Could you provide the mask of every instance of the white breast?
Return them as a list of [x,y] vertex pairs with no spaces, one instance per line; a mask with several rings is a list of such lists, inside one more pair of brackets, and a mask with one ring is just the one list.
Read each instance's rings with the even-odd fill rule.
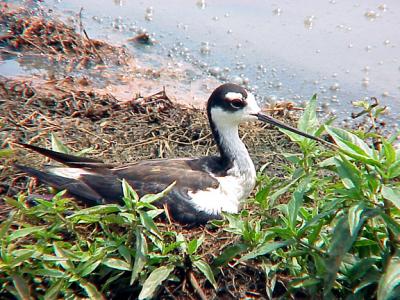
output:
[[254,166],[245,173],[238,173],[236,168],[231,169],[225,177],[215,177],[219,182],[219,187],[215,189],[210,189],[194,192],[196,193],[190,192],[188,193],[191,198],[191,201],[197,210],[205,212],[209,214],[218,214],[221,212],[238,213],[242,202],[249,196],[255,185],[256,174]]

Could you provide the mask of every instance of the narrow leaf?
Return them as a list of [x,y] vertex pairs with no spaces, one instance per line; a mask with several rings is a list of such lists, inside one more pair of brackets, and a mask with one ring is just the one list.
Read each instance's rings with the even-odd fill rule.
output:
[[160,239],[162,239],[161,234],[159,230],[155,224],[153,220],[148,214],[148,213],[144,211],[140,211],[140,218],[142,225],[144,225],[146,229],[152,233]]
[[107,266],[111,268],[127,271],[130,271],[131,269],[130,265],[126,262],[123,260],[115,258],[107,258],[102,261],[102,264]]
[[63,153],[68,154],[71,152],[70,149],[63,144],[60,139],[58,139],[52,132],[51,137],[52,150],[54,151]]
[[380,281],[378,286],[377,299],[380,300],[399,299],[400,295],[400,291],[398,287],[400,286],[400,258],[397,256],[393,256],[390,260],[387,265],[388,266],[386,271],[382,277]]
[[400,209],[400,188],[394,187],[390,187],[386,185],[383,185],[382,188],[381,192],[383,197],[388,200],[399,209]]
[[90,299],[95,300],[104,300],[106,299],[98,290],[95,285],[89,282],[82,280],[79,281],[80,286],[84,289]]
[[30,289],[28,285],[22,277],[18,275],[12,275],[13,282],[16,289],[20,298],[20,299],[27,300],[32,299],[32,298],[30,294]]
[[162,266],[152,271],[152,272],[149,276],[144,283],[141,291],[139,295],[138,299],[148,299],[153,297],[155,292],[157,288],[163,281],[167,279],[170,274],[174,269],[174,266]]
[[44,296],[44,299],[46,300],[50,300],[57,299],[61,289],[65,281],[63,280],[65,279],[62,279],[55,281],[47,290]]
[[142,232],[141,233],[139,229],[136,229],[136,252],[135,259],[130,282],[131,285],[137,280],[138,276],[144,267],[147,261],[147,255],[148,251],[147,244],[146,240]]
[[217,289],[217,283],[214,277],[214,275],[211,268],[208,263],[207,263],[202,260],[197,260],[193,262],[193,265],[197,267],[205,276],[210,283],[212,284],[215,289]]
[[35,227],[30,227],[16,230],[12,233],[8,237],[10,241],[20,238],[24,237],[33,233],[41,231],[46,228],[44,227],[46,226],[37,226]]
[[282,247],[290,245],[294,243],[294,240],[288,239],[290,240],[271,242],[269,241],[264,243],[260,246],[256,248],[256,249],[241,257],[238,263],[241,262],[248,260],[264,255]]
[[228,247],[224,249],[222,253],[213,261],[212,266],[214,269],[218,267],[226,265],[228,263],[235,257],[249,248],[246,244],[239,243],[241,244],[236,244]]

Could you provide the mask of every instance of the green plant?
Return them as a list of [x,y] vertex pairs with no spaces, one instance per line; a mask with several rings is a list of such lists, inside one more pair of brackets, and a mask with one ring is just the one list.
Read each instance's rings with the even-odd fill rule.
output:
[[[378,150],[370,146],[356,135],[348,131],[325,124],[319,125],[316,115],[316,99],[314,95],[299,122],[299,129],[318,136],[326,130],[337,146],[326,148],[322,148],[311,141],[290,132],[284,132],[299,145],[300,153],[284,155],[292,165],[286,168],[288,180],[282,182],[273,178],[260,174],[259,189],[254,198],[254,202],[259,208],[249,221],[239,216],[228,216],[228,224],[226,230],[241,235],[246,248],[238,250],[233,257],[239,255],[238,262],[254,259],[266,266],[266,277],[270,276],[272,268],[274,274],[287,273],[293,280],[287,284],[287,294],[295,293],[301,290],[312,296],[324,297],[328,299],[336,297],[394,299],[399,296],[400,280],[398,269],[392,266],[398,266],[399,259],[400,213],[400,186],[398,178],[400,174],[400,152],[392,146],[395,136],[387,140],[378,134],[370,135],[382,141],[382,148]],[[263,237],[250,240],[246,239],[250,228],[250,236]]]

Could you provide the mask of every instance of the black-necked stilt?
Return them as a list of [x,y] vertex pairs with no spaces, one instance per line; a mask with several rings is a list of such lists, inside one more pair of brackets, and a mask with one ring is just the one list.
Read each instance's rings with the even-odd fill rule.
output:
[[122,192],[121,180],[125,179],[140,195],[159,192],[175,181],[175,185],[167,196],[156,205],[166,206],[171,217],[179,223],[194,225],[204,223],[209,220],[219,218],[221,212],[238,213],[241,202],[247,198],[255,186],[256,174],[254,165],[244,144],[241,140],[238,133],[238,127],[241,122],[259,120],[276,125],[312,139],[320,140],[261,113],[253,95],[240,86],[232,84],[223,84],[212,92],[207,104],[207,113],[212,132],[219,149],[219,156],[210,156],[198,158],[191,158],[156,160],[141,161],[124,166],[114,167],[97,160],[79,157],[56,152],[31,145],[23,144],[23,146],[62,163],[68,167],[48,167],[44,172],[29,167],[17,165],[17,167],[32,176],[36,177],[42,182],[61,190],[67,190],[69,194],[91,205],[115,202],[121,202]]

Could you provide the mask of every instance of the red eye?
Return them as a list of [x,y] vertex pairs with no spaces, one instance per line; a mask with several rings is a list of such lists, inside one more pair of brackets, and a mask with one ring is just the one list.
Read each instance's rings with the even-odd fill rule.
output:
[[245,103],[240,99],[234,99],[230,101],[231,108],[232,107],[236,109],[238,109],[244,107]]

